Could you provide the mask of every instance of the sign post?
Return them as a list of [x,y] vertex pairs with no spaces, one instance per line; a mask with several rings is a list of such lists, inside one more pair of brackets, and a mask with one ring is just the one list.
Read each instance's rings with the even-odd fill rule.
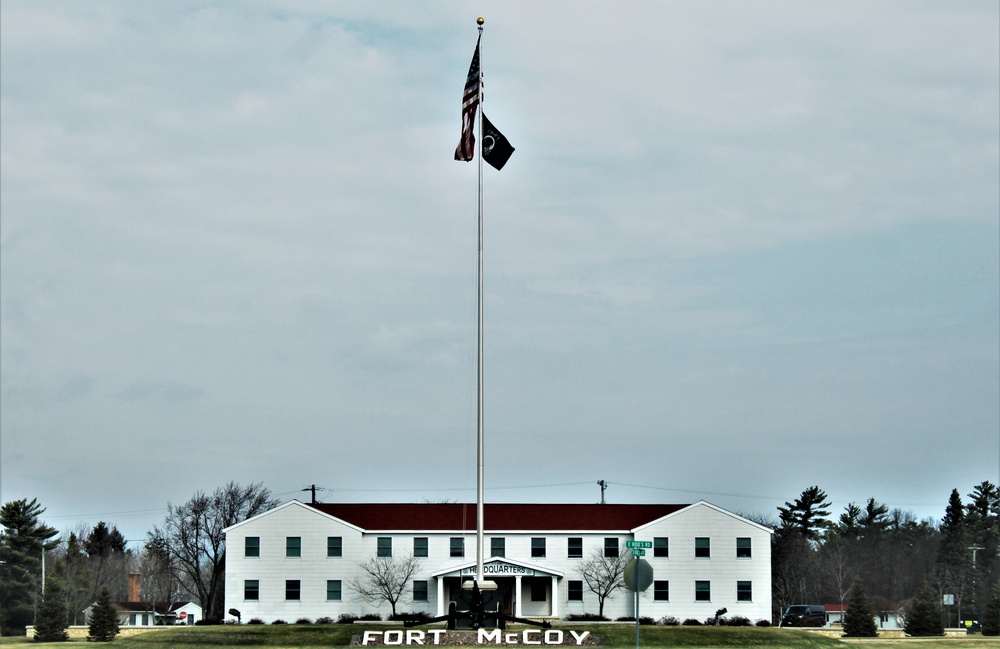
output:
[[625,567],[623,577],[627,589],[635,593],[635,600],[634,607],[636,631],[636,649],[639,649],[640,632],[639,628],[640,624],[639,599],[640,593],[648,589],[653,582],[653,567],[641,557],[645,555],[645,548],[652,548],[652,542],[644,541],[626,541],[626,547],[632,550],[633,559]]

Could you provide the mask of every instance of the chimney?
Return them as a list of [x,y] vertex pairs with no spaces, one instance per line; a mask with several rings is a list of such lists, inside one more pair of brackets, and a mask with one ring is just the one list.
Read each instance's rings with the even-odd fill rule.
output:
[[137,602],[141,601],[140,574],[138,573],[129,573],[128,592],[128,600],[131,602]]

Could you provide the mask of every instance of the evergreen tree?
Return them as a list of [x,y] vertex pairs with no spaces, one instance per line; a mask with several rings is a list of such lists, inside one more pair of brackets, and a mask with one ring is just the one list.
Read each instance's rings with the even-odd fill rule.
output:
[[9,635],[24,635],[26,625],[31,624],[34,614],[34,602],[37,595],[41,572],[41,558],[43,551],[52,549],[57,543],[50,540],[59,533],[54,529],[39,522],[39,516],[45,511],[35,499],[6,502],[0,509],[0,524],[4,528],[0,538],[0,632]]
[[66,630],[68,623],[64,592],[59,579],[47,578],[45,582],[45,590],[38,613],[38,617],[35,627],[35,640],[41,642],[62,642],[70,640]]
[[878,634],[875,622],[875,613],[871,602],[868,597],[862,580],[858,577],[854,582],[848,594],[847,601],[847,610],[844,616],[843,630],[846,637],[876,637]]
[[104,586],[100,592],[97,599],[91,610],[88,641],[111,642],[120,631],[117,610],[112,601],[110,591]]
[[906,613],[905,632],[911,636],[940,636],[944,634],[943,609],[938,597],[926,580],[906,607]]
[[995,636],[1000,635],[1000,582],[993,588],[993,594],[985,606],[982,621],[982,632],[984,636]]
[[827,519],[831,512],[827,509],[831,504],[827,499],[827,494],[817,486],[811,486],[803,491],[799,498],[793,503],[785,501],[785,507],[779,507],[779,516],[783,527],[790,527],[797,528],[807,540],[814,542],[819,540],[824,530],[829,527],[830,523]]
[[967,584],[968,574],[971,570],[970,563],[970,554],[967,549],[967,534],[965,516],[965,509],[957,489],[953,489],[939,529],[941,538],[936,561],[936,574],[938,583],[944,593],[954,594],[958,608],[962,607]]

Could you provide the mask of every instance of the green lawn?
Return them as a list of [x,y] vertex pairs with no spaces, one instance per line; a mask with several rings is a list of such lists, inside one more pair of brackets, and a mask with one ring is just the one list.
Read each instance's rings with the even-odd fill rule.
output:
[[[973,636],[963,639],[838,640],[791,629],[724,627],[719,628],[642,626],[640,641],[641,647],[688,647],[707,649],[749,646],[776,649],[1000,649],[1000,639]],[[204,649],[208,647],[230,648],[256,646],[286,649],[306,649],[348,646],[353,635],[359,635],[366,629],[384,631],[395,627],[366,627],[362,625],[315,625],[245,626],[187,627],[149,632],[129,638],[119,638],[110,645],[116,649]],[[635,646],[635,628],[631,624],[567,626],[563,630],[587,631],[604,638],[603,646],[612,649],[625,649]],[[0,645],[23,645],[36,643],[22,638],[0,638]],[[81,645],[83,640],[69,643],[55,643],[46,646]],[[517,631],[522,627],[512,627],[509,631]]]

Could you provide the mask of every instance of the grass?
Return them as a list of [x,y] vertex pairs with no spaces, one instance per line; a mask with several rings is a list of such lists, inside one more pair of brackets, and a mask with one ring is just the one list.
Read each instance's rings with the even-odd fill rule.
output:
[[[946,638],[884,640],[838,640],[806,632],[787,629],[744,627],[682,627],[642,626],[640,633],[640,647],[723,649],[731,647],[754,647],[772,649],[1000,649],[1000,639],[972,636],[964,639]],[[310,625],[186,627],[155,631],[115,640],[108,649],[206,649],[210,647],[229,649],[240,647],[268,647],[282,649],[313,649],[349,646],[352,635],[358,635],[368,627],[360,625]],[[635,626],[627,624],[566,625],[565,630],[587,631],[603,637],[605,649],[625,649],[635,646]],[[17,638],[0,638],[0,646],[15,645],[42,646],[21,637]],[[81,646],[83,640],[67,643],[51,643],[44,646]],[[400,627],[378,626],[369,630],[387,630]],[[511,631],[518,630],[522,627],[512,627]]]

